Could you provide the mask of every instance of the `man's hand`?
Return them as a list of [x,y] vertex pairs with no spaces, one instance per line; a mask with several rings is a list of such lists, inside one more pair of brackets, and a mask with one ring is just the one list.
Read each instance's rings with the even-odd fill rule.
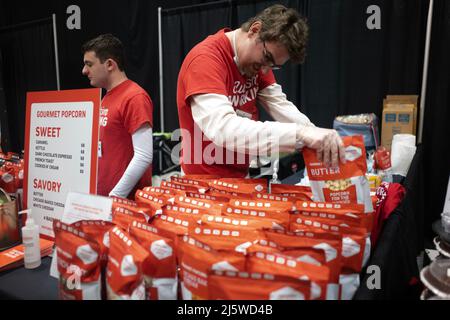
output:
[[345,164],[345,149],[342,140],[336,130],[320,128],[311,126],[303,126],[297,130],[297,140],[300,140],[305,146],[316,150],[318,160],[324,163],[327,167],[331,166],[336,167],[339,165],[339,161]]

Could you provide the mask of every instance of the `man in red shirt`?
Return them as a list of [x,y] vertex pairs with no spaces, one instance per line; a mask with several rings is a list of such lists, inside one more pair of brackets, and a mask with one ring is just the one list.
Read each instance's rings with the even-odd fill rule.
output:
[[[251,156],[268,156],[282,152],[292,152],[306,146],[317,150],[319,158],[327,165],[337,166],[339,161],[345,162],[344,149],[341,139],[335,130],[318,128],[287,99],[280,86],[276,82],[272,69],[278,69],[290,59],[297,64],[303,62],[308,34],[308,28],[304,19],[293,9],[289,9],[281,5],[273,5],[249,20],[236,30],[224,29],[207,38],[192,49],[183,62],[178,78],[177,101],[182,139],[182,149],[181,164],[185,174],[211,174],[226,177],[245,177],[248,173]],[[273,117],[275,121],[260,122],[256,101]]]
[[125,70],[124,50],[121,41],[110,34],[105,34],[89,41],[83,45],[82,50],[84,57],[83,75],[88,77],[92,86],[106,89],[106,94],[103,98],[100,114],[100,144],[98,168],[98,175],[97,194],[105,196],[133,197],[135,189],[151,185],[152,168],[153,142],[152,128],[153,124],[153,107],[151,99],[144,89],[134,82],[128,79]]

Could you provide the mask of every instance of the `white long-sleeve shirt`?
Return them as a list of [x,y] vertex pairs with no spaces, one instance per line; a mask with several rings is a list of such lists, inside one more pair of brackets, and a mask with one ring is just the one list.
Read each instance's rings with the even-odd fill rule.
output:
[[[215,94],[200,94],[192,97],[191,107],[193,119],[205,136],[215,144],[232,150],[254,155],[270,155],[277,152],[291,152],[303,147],[297,136],[297,129],[302,126],[313,126],[310,120],[298,110],[296,106],[288,100],[278,84],[273,84],[258,92],[257,99],[266,111],[275,121],[261,122],[238,116],[229,100],[225,95]],[[244,137],[247,139],[236,139],[236,137]]]
[[153,136],[152,129],[148,123],[137,130],[132,136],[134,155],[122,177],[108,196],[114,196],[126,198],[139,181],[146,170],[147,170],[148,166],[152,164],[153,154]]

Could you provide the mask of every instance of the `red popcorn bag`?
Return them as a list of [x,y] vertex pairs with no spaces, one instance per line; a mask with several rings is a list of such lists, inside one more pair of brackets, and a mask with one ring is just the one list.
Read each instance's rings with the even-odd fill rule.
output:
[[54,220],[53,227],[55,234],[55,242],[57,253],[57,266],[59,274],[59,298],[63,300],[101,300],[101,250],[96,242],[91,239],[77,227]]
[[146,300],[146,295],[143,271],[143,262],[147,259],[148,255],[147,251],[141,246],[127,233],[122,230],[118,227],[114,227],[110,232],[110,247],[107,266],[107,277],[106,281],[107,289],[107,296],[108,300]]
[[311,149],[305,148],[303,154],[315,201],[348,204],[364,204],[366,214],[373,212],[373,207],[370,192],[370,186],[366,176],[367,169],[366,154],[363,138],[362,136],[351,136],[342,138],[345,148],[345,153],[346,163],[340,163],[338,167],[326,167],[322,162],[318,161],[316,151]]

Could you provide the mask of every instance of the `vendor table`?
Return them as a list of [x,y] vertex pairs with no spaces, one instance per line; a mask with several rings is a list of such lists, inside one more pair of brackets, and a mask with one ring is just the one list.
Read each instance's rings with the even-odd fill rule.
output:
[[49,273],[51,262],[51,257],[46,257],[42,259],[42,264],[38,268],[30,270],[26,269],[23,267],[7,271],[0,273],[0,299],[17,300],[56,300],[59,296],[57,291],[58,279],[50,277]]
[[[411,299],[418,298],[419,289],[414,285],[419,277],[419,272],[416,257],[423,248],[423,225],[424,215],[423,192],[422,147],[419,146],[404,184],[407,191],[405,198],[393,214],[387,219],[377,244],[373,251],[367,266],[375,265],[379,267],[381,272],[381,289],[368,289],[367,283],[371,275],[364,270],[361,274],[361,284],[354,297],[355,300],[392,299]],[[0,299],[52,300],[57,299],[57,280],[49,276],[51,258],[47,257],[42,260],[42,264],[39,268],[32,270],[20,268],[0,273]],[[303,172],[298,172],[283,180],[283,184],[295,184],[299,182]]]

